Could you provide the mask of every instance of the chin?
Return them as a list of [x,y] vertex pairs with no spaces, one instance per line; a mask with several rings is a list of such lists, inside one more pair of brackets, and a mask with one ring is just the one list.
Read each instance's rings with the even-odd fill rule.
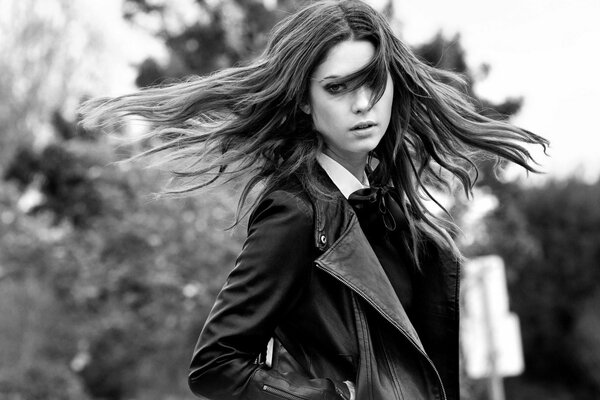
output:
[[373,139],[365,141],[365,142],[360,144],[357,148],[357,152],[364,153],[368,153],[372,151],[377,147],[381,140],[381,138],[373,138]]
[[375,149],[376,145],[375,147],[371,146],[367,146],[369,147],[364,147],[349,149],[348,152],[358,156],[363,156],[368,155],[371,151]]

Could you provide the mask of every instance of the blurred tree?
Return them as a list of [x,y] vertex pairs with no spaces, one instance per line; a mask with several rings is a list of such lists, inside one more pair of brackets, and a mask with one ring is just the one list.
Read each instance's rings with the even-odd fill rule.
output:
[[506,189],[500,193],[500,206],[488,218],[490,241],[478,251],[483,253],[493,251],[504,257],[508,267],[508,280],[512,307],[521,318],[526,367],[523,377],[509,379],[507,387],[513,399],[530,399],[522,387],[531,387],[534,382],[539,386],[538,391],[548,382],[553,382],[545,397],[550,399],[557,388],[571,394],[571,399],[594,399],[600,397],[600,382],[598,378],[600,351],[597,329],[599,323],[597,309],[600,292],[600,212],[597,205],[600,201],[600,181],[591,185],[572,178],[562,182],[552,181],[540,187],[524,188],[505,183]]
[[[422,59],[433,66],[460,74],[465,81],[465,85],[457,88],[467,94],[473,101],[478,112],[496,120],[507,120],[518,113],[522,106],[524,99],[517,97],[510,97],[499,103],[492,102],[478,95],[475,89],[478,81],[486,78],[492,67],[486,64],[480,66],[474,71],[467,66],[464,50],[460,42],[460,35],[456,33],[453,38],[447,39],[439,32],[431,41],[415,49],[416,54]],[[497,179],[496,172],[501,170],[507,164],[501,161],[498,165],[496,160],[482,157],[477,162],[479,173],[478,185],[488,187],[493,191],[501,184]],[[459,209],[463,205],[458,205]]]
[[460,43],[460,35],[456,33],[453,38],[447,39],[439,32],[431,41],[415,49],[418,56],[430,64],[439,68],[455,72],[462,75],[466,83],[466,87],[462,88],[474,101],[478,111],[479,112],[492,118],[500,120],[505,120],[516,114],[521,109],[523,98],[510,98],[505,100],[501,103],[494,103],[475,94],[475,85],[478,80],[485,79],[491,68],[489,65],[485,64],[479,67],[478,71],[472,71],[467,65],[465,57],[465,52]]
[[[99,170],[99,176],[91,182],[103,207],[101,216],[88,215],[86,225],[82,226],[69,219],[56,223],[53,210],[40,211],[33,217],[23,214],[17,206],[19,196],[17,186],[4,182],[0,205],[0,215],[4,223],[0,226],[0,304],[12,313],[2,313],[2,339],[0,343],[0,355],[12,354],[20,362],[11,362],[11,357],[1,357],[0,376],[26,376],[33,367],[37,374],[47,372],[36,367],[55,363],[71,382],[79,372],[83,387],[93,398],[118,399],[137,397],[159,399],[169,395],[188,393],[185,379],[186,365],[200,326],[240,246],[240,231],[235,235],[218,229],[231,219],[235,204],[233,189],[205,194],[201,197],[175,201],[149,201],[148,194],[160,189],[159,175],[113,165]],[[40,378],[40,386],[20,380],[6,387],[0,379],[0,393],[11,393],[26,384],[33,390],[42,390],[45,380]],[[7,327],[14,327],[19,334],[8,335]],[[45,289],[22,290],[32,284]],[[86,148],[88,152],[95,152],[98,146]]]
[[[66,0],[50,0],[42,2],[34,0],[4,0],[0,17],[0,52],[6,56],[0,57],[0,96],[3,100],[0,104],[0,172],[4,169],[17,148],[24,145],[40,148],[52,141],[55,133],[50,129],[51,123],[60,124],[59,118],[65,113],[71,115],[83,95],[90,91],[96,91],[103,86],[111,72],[97,66],[108,61],[106,47],[102,45],[107,35],[97,25],[89,24],[86,18],[91,18],[89,10],[98,7],[108,8],[90,0],[74,2]],[[60,129],[59,134],[73,134]],[[68,124],[63,124],[63,128],[68,128]],[[97,14],[92,18],[100,19]]]
[[[136,83],[140,86],[145,86],[176,78],[194,74],[202,75],[218,69],[236,64],[257,54],[266,44],[266,34],[291,6],[293,2],[281,2],[276,9],[268,9],[263,0],[225,0],[216,2],[201,0],[191,1],[182,6],[168,1],[125,0],[124,17],[133,23],[143,25],[147,18],[152,18],[155,22],[148,29],[154,34],[163,38],[170,52],[170,59],[166,66],[160,66],[156,60],[148,59],[142,63]],[[194,18],[183,18],[182,13],[197,16]],[[182,22],[173,26],[172,18]]]

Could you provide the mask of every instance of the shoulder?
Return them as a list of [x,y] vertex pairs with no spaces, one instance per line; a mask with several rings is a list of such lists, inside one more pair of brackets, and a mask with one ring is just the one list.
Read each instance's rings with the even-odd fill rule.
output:
[[[246,260],[243,265],[252,265],[255,271],[263,271],[266,276],[270,273],[264,271],[276,271],[285,263],[287,273],[302,274],[309,272],[311,268],[305,268],[311,265],[315,255],[315,233],[312,208],[305,198],[301,194],[281,189],[267,192],[261,197],[249,218],[247,236],[243,247],[241,259]],[[252,259],[257,262],[247,262]]]
[[289,227],[295,230],[307,230],[312,231],[314,226],[314,212],[312,203],[309,196],[302,190],[296,187],[281,187],[267,192],[261,195],[249,218],[249,230],[258,223],[267,220],[281,224],[289,224]]
[[322,197],[304,188],[298,179],[291,179],[265,192],[256,204],[250,216],[248,228],[250,234],[256,231],[256,227],[261,226],[261,221],[269,221],[291,237],[312,237],[313,245],[321,251],[325,251],[329,244],[334,243],[342,233],[349,226],[353,213],[349,205],[338,189],[334,187],[332,181],[320,188],[324,193]]

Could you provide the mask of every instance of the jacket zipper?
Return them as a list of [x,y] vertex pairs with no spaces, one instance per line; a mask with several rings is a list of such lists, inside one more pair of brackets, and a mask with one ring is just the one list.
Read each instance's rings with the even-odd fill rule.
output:
[[447,400],[446,393],[440,375],[432,361],[428,356],[415,342],[402,327],[390,318],[389,318],[387,314],[381,311],[367,296],[363,295],[361,291],[357,290],[354,286],[342,278],[342,277],[326,268],[318,259],[315,263],[319,268],[334,276],[340,282],[351,288],[357,293],[374,308],[382,315],[405,336],[405,337],[415,348],[427,361],[432,368],[438,380],[438,382],[442,392],[442,396],[443,400]]
[[305,398],[303,397],[298,396],[288,392],[265,384],[264,386],[263,384],[262,390],[268,393],[273,394],[285,399],[292,400],[305,400]]

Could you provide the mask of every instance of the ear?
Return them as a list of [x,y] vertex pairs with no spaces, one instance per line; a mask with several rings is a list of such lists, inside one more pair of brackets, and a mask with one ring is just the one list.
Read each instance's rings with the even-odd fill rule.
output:
[[300,108],[304,113],[309,115],[311,112],[310,106],[306,103],[302,103],[300,106]]

